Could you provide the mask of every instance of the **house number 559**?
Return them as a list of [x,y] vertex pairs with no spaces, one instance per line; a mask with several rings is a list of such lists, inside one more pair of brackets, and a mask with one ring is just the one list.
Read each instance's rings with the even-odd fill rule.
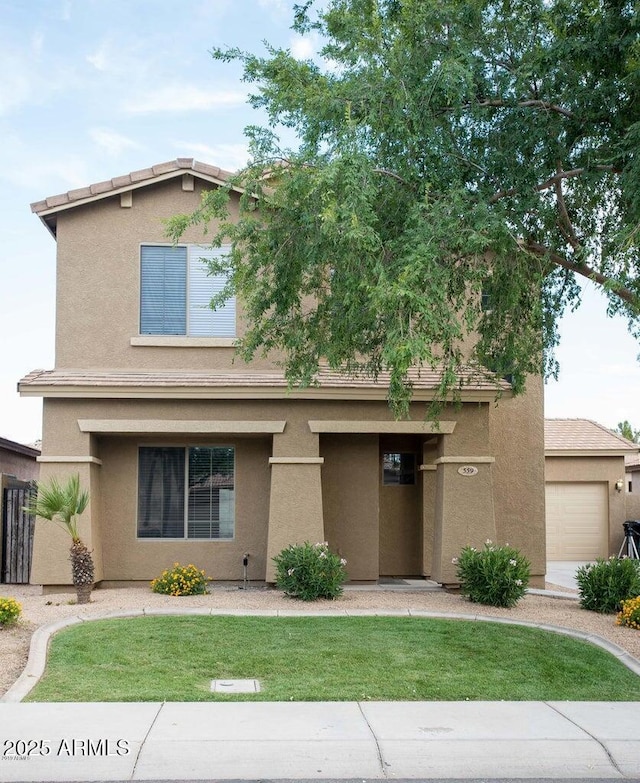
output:
[[468,477],[478,475],[478,468],[474,466],[468,465],[464,465],[458,468],[458,472],[460,475]]

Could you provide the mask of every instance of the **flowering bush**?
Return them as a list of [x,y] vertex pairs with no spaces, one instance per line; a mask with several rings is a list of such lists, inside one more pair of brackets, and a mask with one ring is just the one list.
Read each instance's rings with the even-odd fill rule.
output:
[[153,592],[176,596],[180,596],[201,595],[206,593],[207,582],[211,581],[211,577],[207,577],[204,571],[197,568],[192,564],[185,566],[175,563],[173,568],[165,570],[159,577],[151,581],[151,588]]
[[626,626],[640,631],[640,596],[635,597],[622,601],[621,606],[621,610],[617,616],[616,624],[622,626]]
[[590,563],[577,569],[576,576],[580,598],[580,603],[583,608],[604,613],[612,613],[620,610],[622,602],[628,598],[632,598],[640,594],[640,562],[627,558],[620,559],[612,556],[608,559],[598,558],[595,563]]
[[457,564],[457,575],[461,585],[461,592],[473,602],[508,608],[513,607],[525,593],[530,579],[530,563],[518,550],[507,545],[498,547],[488,540],[483,550],[479,551],[469,546],[463,548],[458,558],[454,558],[453,562]]
[[12,623],[16,622],[21,613],[22,609],[21,605],[14,598],[8,598],[0,597],[0,626],[12,624]]
[[312,544],[306,542],[301,545],[290,545],[273,558],[276,565],[276,586],[290,596],[309,601],[319,598],[335,598],[343,593],[342,585],[346,579],[345,560],[329,550],[327,542]]

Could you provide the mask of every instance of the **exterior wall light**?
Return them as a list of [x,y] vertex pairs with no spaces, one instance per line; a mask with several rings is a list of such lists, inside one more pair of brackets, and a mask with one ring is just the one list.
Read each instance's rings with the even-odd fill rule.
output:
[[618,479],[615,484],[615,488],[617,492],[622,492],[622,491],[624,487],[624,480],[622,479]]

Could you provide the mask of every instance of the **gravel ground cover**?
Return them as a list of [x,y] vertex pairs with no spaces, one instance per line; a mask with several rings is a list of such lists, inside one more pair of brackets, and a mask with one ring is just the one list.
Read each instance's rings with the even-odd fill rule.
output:
[[615,626],[615,615],[602,615],[581,609],[577,601],[571,598],[554,598],[543,595],[528,595],[513,609],[502,609],[473,604],[462,596],[439,591],[347,588],[343,596],[336,600],[307,603],[286,597],[278,590],[252,588],[245,590],[227,586],[214,586],[209,595],[177,598],[152,593],[148,587],[135,587],[94,590],[90,604],[77,606],[74,593],[41,595],[38,586],[3,586],[2,594],[16,598],[23,606],[22,619],[15,625],[0,629],[0,695],[6,692],[20,674],[27,660],[31,635],[36,628],[70,616],[97,617],[107,612],[152,609],[212,608],[218,611],[233,611],[297,610],[312,614],[328,610],[336,611],[371,610],[383,612],[413,610],[493,616],[516,620],[524,620],[575,629],[588,633],[594,633],[617,644],[640,660],[640,631]]

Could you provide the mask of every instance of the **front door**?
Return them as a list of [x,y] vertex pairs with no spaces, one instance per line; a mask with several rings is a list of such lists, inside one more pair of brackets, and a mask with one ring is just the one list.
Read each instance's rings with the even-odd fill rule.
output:
[[414,577],[422,574],[422,478],[419,469],[422,447],[419,437],[409,436],[380,437],[380,461],[379,479],[380,483],[379,522],[379,576],[396,577]]

